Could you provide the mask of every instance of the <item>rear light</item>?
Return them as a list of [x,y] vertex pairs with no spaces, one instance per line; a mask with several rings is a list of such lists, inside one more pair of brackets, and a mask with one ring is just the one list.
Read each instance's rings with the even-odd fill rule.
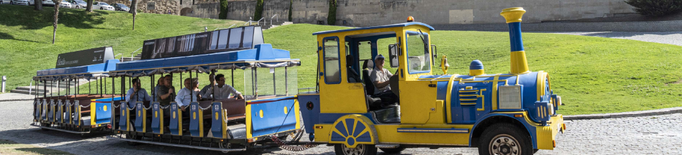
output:
[[553,148],[556,148],[556,142],[557,141],[553,140]]
[[566,130],[566,124],[564,122],[562,125],[563,130]]
[[111,129],[112,128],[111,124],[107,124],[107,128]]

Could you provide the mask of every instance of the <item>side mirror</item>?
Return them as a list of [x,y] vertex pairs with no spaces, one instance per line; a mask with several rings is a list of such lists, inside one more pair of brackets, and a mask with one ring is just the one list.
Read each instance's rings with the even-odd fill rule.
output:
[[437,57],[437,46],[435,45],[431,45],[433,59],[431,60],[435,60],[431,62],[433,62],[433,65],[435,65],[435,61]]
[[389,52],[390,67],[395,68],[399,67],[399,63],[398,56],[399,55],[398,50],[399,52],[397,44],[391,44],[388,46]]

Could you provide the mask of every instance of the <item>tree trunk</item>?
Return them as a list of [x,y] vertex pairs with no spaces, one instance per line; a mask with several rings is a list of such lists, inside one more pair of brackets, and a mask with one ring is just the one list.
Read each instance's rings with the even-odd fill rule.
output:
[[58,26],[58,22],[59,8],[61,1],[62,0],[53,0],[54,4],[55,4],[54,9],[55,13],[54,14],[53,33],[52,45],[53,44],[55,44],[56,37],[56,33]]
[[133,16],[132,30],[135,30],[135,24],[137,12],[137,4],[138,0],[132,0],[131,9]]
[[34,4],[35,6],[35,10],[39,10],[38,11],[42,10],[42,0],[35,0]]
[[92,6],[93,8],[93,1],[95,0],[87,0],[87,4],[86,9],[87,12],[92,12],[93,11]]

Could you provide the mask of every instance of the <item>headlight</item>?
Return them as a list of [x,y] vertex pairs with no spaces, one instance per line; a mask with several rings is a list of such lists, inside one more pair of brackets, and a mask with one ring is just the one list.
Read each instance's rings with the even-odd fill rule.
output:
[[521,86],[500,86],[499,89],[499,109],[521,109],[522,107],[521,90]]

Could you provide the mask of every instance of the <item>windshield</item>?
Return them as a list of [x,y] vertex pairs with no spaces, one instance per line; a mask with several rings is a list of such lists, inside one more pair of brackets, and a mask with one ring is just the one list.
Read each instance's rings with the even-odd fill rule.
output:
[[420,36],[420,32],[408,31],[406,35],[406,39],[408,59],[408,71],[410,74],[419,73],[424,73],[430,71],[430,58],[428,48],[428,34],[422,32]]
[[108,4],[104,2],[100,2],[100,5],[108,5]]

